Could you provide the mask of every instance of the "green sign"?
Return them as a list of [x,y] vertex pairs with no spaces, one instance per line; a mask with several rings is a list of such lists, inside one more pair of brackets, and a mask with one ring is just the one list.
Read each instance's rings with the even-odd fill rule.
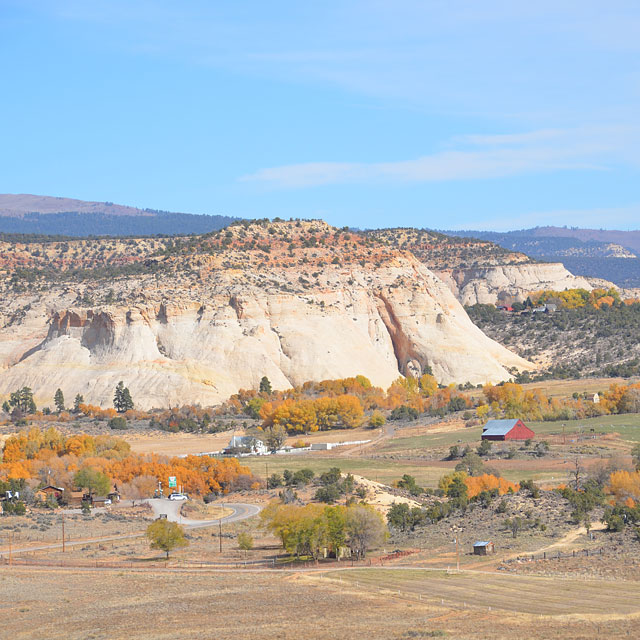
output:
[[168,480],[168,485],[170,488],[178,486],[177,485],[176,476],[170,476]]

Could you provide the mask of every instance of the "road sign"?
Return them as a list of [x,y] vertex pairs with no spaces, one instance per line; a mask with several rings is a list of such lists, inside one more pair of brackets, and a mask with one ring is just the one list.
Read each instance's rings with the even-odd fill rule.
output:
[[170,488],[175,487],[173,488],[177,487],[177,481],[175,476],[170,476],[168,479],[168,485]]

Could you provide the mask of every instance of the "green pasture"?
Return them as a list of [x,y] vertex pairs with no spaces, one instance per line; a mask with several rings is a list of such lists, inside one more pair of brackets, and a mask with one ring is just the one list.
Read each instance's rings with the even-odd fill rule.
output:
[[313,454],[297,454],[295,455],[278,455],[258,457],[250,456],[241,459],[241,464],[248,466],[254,474],[264,478],[267,471],[269,475],[276,473],[282,474],[285,468],[294,471],[303,468],[311,468],[317,476],[333,467],[339,467],[343,473],[352,473],[369,479],[387,484],[399,479],[406,473],[413,475],[422,486],[436,486],[441,475],[447,472],[447,469],[429,466],[427,462],[379,459],[338,457]]
[[565,434],[573,434],[577,433],[590,434],[592,428],[596,434],[619,433],[621,439],[634,443],[640,441],[640,414],[621,414],[617,415],[607,415],[588,419],[545,422],[525,422],[538,436],[549,435],[562,435],[564,424]]
[[[303,468],[311,468],[317,476],[333,467],[339,467],[343,473],[351,473],[386,484],[391,484],[406,474],[414,476],[421,487],[436,488],[441,476],[453,470],[456,460],[439,466],[434,466],[430,461],[381,459],[377,458],[350,458],[311,454],[298,454],[294,456],[281,455],[264,457],[243,457],[241,463],[249,467],[254,474],[263,479],[266,474],[281,473],[286,469],[293,471]],[[546,468],[543,461],[537,468],[532,470],[507,469],[500,472],[509,481],[515,482],[525,479],[540,481],[562,478],[562,472],[555,468]]]

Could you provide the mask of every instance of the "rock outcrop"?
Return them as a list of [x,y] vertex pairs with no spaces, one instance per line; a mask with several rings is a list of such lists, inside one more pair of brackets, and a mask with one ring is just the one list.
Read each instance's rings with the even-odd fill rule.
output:
[[531,293],[545,289],[559,291],[571,288],[583,288],[590,291],[593,287],[589,279],[571,274],[561,263],[531,263],[518,265],[503,265],[487,267],[462,268],[436,271],[437,275],[446,283],[462,305],[511,303],[517,301],[523,302]]
[[123,379],[141,409],[191,403],[216,404],[242,388],[256,388],[265,374],[276,388],[288,388],[308,381],[364,375],[385,388],[399,375],[419,375],[429,366],[441,383],[483,383],[508,379],[510,368],[528,369],[532,365],[485,336],[471,321],[448,287],[411,254],[383,249],[355,234],[348,235],[318,223],[272,223],[266,228],[240,227],[205,238],[175,256],[162,257],[163,272],[148,260],[150,272],[96,281],[51,285],[36,293],[10,293],[2,311],[6,322],[0,330],[0,396],[26,384],[32,388],[40,404],[50,404],[58,386],[69,400],[80,392],[87,402],[110,407],[115,385]]

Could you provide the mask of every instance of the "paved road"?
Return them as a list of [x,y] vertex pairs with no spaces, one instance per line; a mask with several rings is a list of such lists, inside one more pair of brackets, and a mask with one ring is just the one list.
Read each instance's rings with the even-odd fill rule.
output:
[[[180,508],[185,501],[173,501],[166,499],[147,499],[157,517],[161,514],[166,514],[168,520],[177,522],[189,528],[201,528],[218,525],[220,520],[194,520],[180,516]],[[241,503],[225,503],[224,507],[232,509],[233,513],[221,519],[222,524],[240,521],[258,514],[262,508],[256,505]],[[142,536],[145,532],[115,535],[98,538],[79,540],[72,540],[65,543],[67,547],[107,542],[134,538]],[[62,547],[62,543],[51,543],[12,549],[12,555],[33,551],[57,549]],[[0,558],[6,558],[9,554],[8,549],[3,549],[0,553]],[[65,510],[66,514],[72,510]]]
[[221,521],[223,524],[235,522],[257,515],[260,511],[261,507],[252,504],[240,503],[225,503],[223,507],[232,509],[233,513],[220,519],[210,520],[196,520],[184,517],[180,515],[180,509],[185,501],[174,501],[161,498],[159,499],[150,499],[146,500],[153,510],[156,517],[162,515],[166,515],[168,520],[176,522],[191,528],[198,528],[216,525]]

